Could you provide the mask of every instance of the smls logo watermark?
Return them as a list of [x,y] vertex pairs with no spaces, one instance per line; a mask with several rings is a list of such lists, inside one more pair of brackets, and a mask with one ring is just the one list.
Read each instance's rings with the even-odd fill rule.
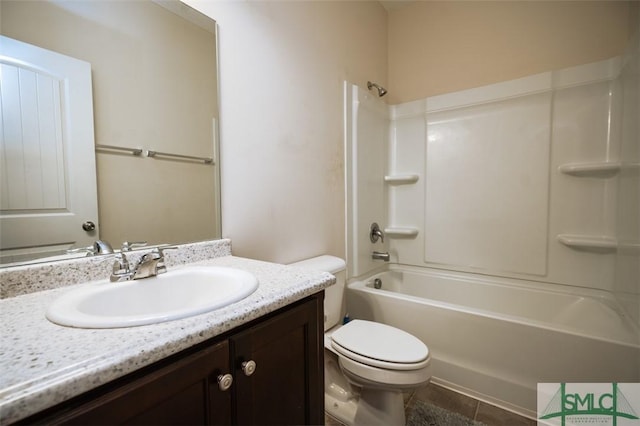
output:
[[538,383],[538,425],[562,426],[583,425],[595,426],[599,425],[618,426],[640,426],[640,383]]

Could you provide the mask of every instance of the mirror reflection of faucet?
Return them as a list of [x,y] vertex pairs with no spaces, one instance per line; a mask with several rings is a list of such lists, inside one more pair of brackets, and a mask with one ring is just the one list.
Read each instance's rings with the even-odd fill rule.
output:
[[66,250],[66,254],[81,253],[86,252],[86,256],[92,256],[102,254],[110,254],[114,252],[111,245],[107,241],[101,240],[96,240],[92,246],[70,249]]
[[122,243],[121,250],[122,252],[126,252],[130,251],[135,248],[143,247],[147,245],[147,241],[135,242],[130,242],[126,241]]

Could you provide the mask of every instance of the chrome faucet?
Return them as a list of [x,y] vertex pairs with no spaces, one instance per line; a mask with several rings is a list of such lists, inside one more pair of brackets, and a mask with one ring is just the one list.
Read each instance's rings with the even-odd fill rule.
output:
[[390,260],[390,256],[388,252],[382,252],[374,251],[372,254],[372,258],[376,260],[382,260],[386,262],[389,262]]
[[165,247],[161,248],[155,248],[150,252],[143,255],[135,266],[132,279],[138,279],[150,277],[167,272],[166,266],[164,263],[165,260],[164,255],[164,250],[171,249],[175,249],[178,247]]
[[175,249],[178,247],[170,246],[171,247],[154,248],[151,252],[143,254],[132,269],[125,254],[129,250],[124,249],[116,255],[112,273],[110,277],[111,282],[116,282],[141,279],[158,275],[167,271],[165,263],[164,250],[171,249]]
[[119,253],[115,254],[115,260],[112,269],[112,273],[110,277],[110,282],[118,282],[131,280],[133,276],[134,272],[131,270],[129,262],[124,252],[129,252],[134,247],[141,247],[146,245],[146,242],[136,242],[132,243],[125,240],[122,245]]

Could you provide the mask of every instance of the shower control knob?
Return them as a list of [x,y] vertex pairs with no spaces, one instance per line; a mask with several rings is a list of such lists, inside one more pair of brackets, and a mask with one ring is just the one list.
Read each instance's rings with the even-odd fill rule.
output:
[[383,244],[384,242],[384,235],[380,228],[378,224],[374,222],[374,223],[371,224],[370,231],[370,241],[375,244],[379,238]]
[[231,386],[233,382],[233,378],[231,374],[223,374],[225,375],[221,375],[217,376],[218,386],[221,391],[227,391]]
[[241,366],[242,370],[246,376],[251,376],[255,371],[256,367],[256,363],[252,360],[248,361],[242,362]]

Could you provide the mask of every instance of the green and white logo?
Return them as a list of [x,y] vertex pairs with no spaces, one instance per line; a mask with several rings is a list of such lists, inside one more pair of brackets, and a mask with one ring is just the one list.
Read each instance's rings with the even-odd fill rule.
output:
[[640,410],[640,384],[636,383],[538,383],[538,425],[560,426],[583,425],[640,426],[640,418],[638,414]]

